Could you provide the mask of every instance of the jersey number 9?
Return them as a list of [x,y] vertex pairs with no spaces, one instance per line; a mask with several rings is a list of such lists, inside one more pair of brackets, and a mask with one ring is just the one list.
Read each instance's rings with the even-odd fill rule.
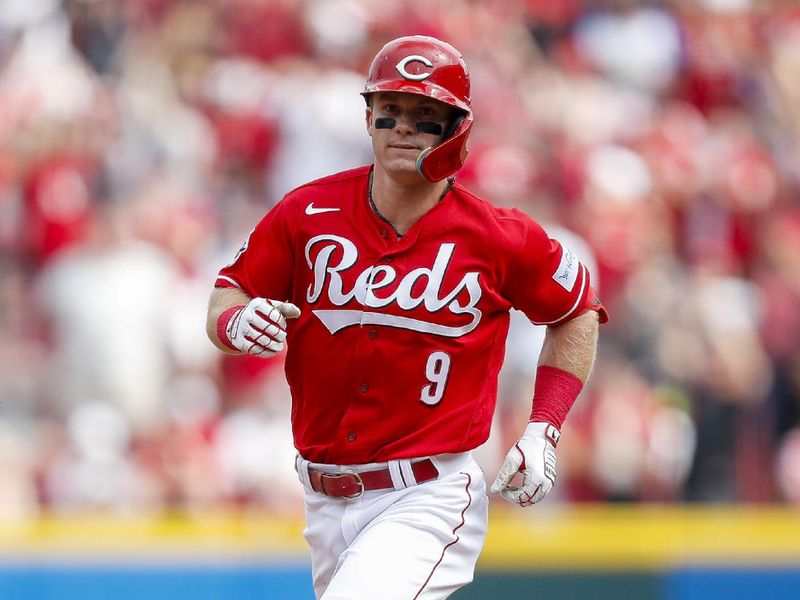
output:
[[450,356],[444,352],[440,351],[435,351],[428,358],[426,366],[426,376],[429,383],[422,388],[420,400],[427,405],[433,406],[439,403],[442,399],[445,389],[451,363]]

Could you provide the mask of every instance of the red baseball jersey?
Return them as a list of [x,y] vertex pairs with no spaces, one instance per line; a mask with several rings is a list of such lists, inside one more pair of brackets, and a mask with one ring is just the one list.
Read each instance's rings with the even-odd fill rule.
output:
[[368,197],[369,167],[365,166],[311,182],[287,194],[257,225],[231,264],[219,271],[217,287],[238,287],[250,296],[290,301],[302,309],[301,317],[288,323],[285,369],[292,396],[292,424],[296,448],[307,461],[336,464],[356,464],[464,451],[477,447],[488,438],[497,392],[497,376],[504,357],[510,307],[520,309],[536,324],[560,325],[588,309],[599,311],[604,322],[605,311],[591,288],[589,274],[575,256],[546,234],[540,226],[519,210],[496,208],[457,184],[402,237],[372,207]]

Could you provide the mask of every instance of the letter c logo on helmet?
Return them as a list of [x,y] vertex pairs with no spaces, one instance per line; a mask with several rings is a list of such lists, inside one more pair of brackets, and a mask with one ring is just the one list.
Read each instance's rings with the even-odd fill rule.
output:
[[457,172],[463,165],[467,155],[466,143],[473,124],[473,116],[471,108],[470,81],[466,65],[459,51],[450,44],[429,36],[407,36],[390,41],[380,50],[371,63],[365,87],[361,93],[367,100],[371,94],[379,92],[401,92],[421,95],[449,105],[456,109],[457,114],[448,128],[453,132],[447,135],[435,146],[425,149],[417,159],[417,171],[429,181],[439,181]]
[[415,81],[420,81],[430,77],[431,72],[424,72],[416,74],[409,73],[406,69],[406,65],[413,62],[421,63],[429,68],[433,68],[432,62],[423,56],[416,55],[412,55],[406,57],[396,64],[396,68],[401,75],[407,79]]

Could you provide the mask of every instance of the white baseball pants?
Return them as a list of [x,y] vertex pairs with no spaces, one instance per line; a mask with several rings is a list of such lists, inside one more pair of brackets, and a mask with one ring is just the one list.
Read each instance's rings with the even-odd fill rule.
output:
[[[298,456],[296,469],[305,488],[306,539],[310,547],[314,590],[319,600],[436,600],[446,598],[472,580],[476,562],[484,542],[488,523],[488,500],[484,475],[469,452],[431,457],[440,474],[437,479],[406,488],[401,470],[408,481],[410,461],[403,460],[367,465],[334,466],[307,462]],[[307,469],[308,465],[328,472],[361,471],[390,467],[395,489],[367,491],[360,497],[352,499],[329,497],[311,490]]]

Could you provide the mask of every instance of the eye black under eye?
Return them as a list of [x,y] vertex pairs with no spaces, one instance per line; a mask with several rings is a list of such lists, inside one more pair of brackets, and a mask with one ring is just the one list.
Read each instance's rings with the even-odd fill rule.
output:
[[436,135],[441,135],[443,132],[443,127],[438,123],[427,121],[421,121],[417,123],[417,130],[422,133],[426,133]]

